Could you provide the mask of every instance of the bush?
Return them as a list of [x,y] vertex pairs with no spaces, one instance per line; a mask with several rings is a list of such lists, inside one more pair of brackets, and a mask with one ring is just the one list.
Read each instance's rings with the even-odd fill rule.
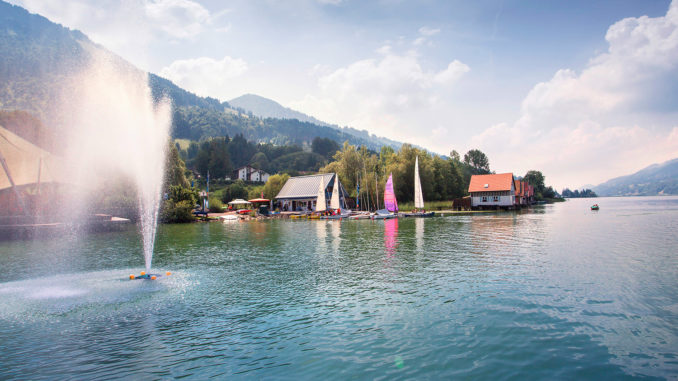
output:
[[219,199],[215,197],[210,197],[208,201],[209,203],[209,212],[215,213],[219,213],[223,212],[223,204],[220,199]]
[[161,221],[165,223],[178,223],[191,222],[196,221],[192,213],[193,208],[193,204],[189,200],[185,200],[177,202],[170,200],[166,200],[163,204],[161,211],[160,216]]
[[227,203],[237,198],[245,198],[248,196],[248,192],[244,182],[242,180],[238,180],[230,185],[226,187],[222,190],[222,195],[221,200],[223,203]]

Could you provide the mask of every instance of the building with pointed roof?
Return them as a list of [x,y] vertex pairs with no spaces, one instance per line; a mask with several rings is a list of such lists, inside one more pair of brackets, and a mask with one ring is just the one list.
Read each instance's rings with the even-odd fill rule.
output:
[[512,173],[506,173],[502,174],[472,175],[468,191],[470,194],[473,208],[497,208],[495,207],[509,208],[514,207],[516,198],[516,187],[514,178]]
[[[282,211],[315,211],[319,190],[321,185],[325,191],[326,208],[328,208],[332,193],[333,192],[335,173],[322,174],[293,177],[289,178],[275,198],[274,198]],[[338,180],[339,195],[340,205],[345,206],[348,195],[342,184]]]

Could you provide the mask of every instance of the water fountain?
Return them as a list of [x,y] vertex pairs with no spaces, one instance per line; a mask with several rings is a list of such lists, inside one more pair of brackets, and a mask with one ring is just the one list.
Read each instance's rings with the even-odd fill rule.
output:
[[[92,54],[91,63],[71,80],[69,85],[64,89],[62,110],[64,115],[63,123],[68,126],[65,142],[67,149],[67,162],[71,164],[75,182],[85,189],[95,189],[96,184],[112,174],[120,175],[134,180],[137,190],[139,213],[146,273],[151,269],[164,174],[165,156],[171,121],[171,105],[167,99],[153,101],[147,75],[111,54],[97,52]],[[79,200],[71,200],[68,210],[78,210]],[[80,209],[80,213],[91,213]]]

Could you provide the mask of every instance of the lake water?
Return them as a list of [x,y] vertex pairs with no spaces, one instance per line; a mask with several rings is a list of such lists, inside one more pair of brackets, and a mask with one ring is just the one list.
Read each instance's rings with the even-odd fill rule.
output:
[[0,379],[123,378],[176,378],[361,379],[620,379],[640,376],[676,379],[678,368],[678,197],[658,198],[599,198],[600,212],[588,209],[593,200],[573,200],[519,212],[380,221],[275,221],[223,224],[219,223],[160,226],[153,265],[158,272],[174,272],[155,281],[127,280],[128,274],[144,270],[139,234],[133,230],[93,235],[82,241],[68,235],[55,240],[0,242]]

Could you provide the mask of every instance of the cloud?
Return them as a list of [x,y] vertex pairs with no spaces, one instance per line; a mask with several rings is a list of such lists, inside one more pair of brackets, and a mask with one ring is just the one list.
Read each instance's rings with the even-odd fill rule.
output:
[[230,26],[224,18],[226,11],[222,11],[212,14],[198,2],[187,0],[103,0],[95,2],[88,0],[72,0],[64,2],[57,2],[37,0],[12,0],[17,4],[32,12],[40,14],[67,27],[81,30],[93,40],[134,63],[148,70],[148,63],[153,60],[151,49],[161,50],[164,44],[193,40],[208,30],[224,31]]
[[472,138],[472,143],[494,158],[494,168],[503,171],[515,170],[520,174],[529,169],[541,169],[547,175],[552,174],[551,181],[559,187],[574,187],[587,183],[600,183],[612,177],[627,174],[650,164],[678,157],[675,121],[678,114],[678,97],[675,91],[678,75],[678,2],[673,1],[665,17],[650,18],[646,16],[623,19],[610,26],[605,37],[609,46],[607,51],[592,58],[580,74],[570,69],[559,69],[550,80],[535,85],[522,102],[521,115],[515,122],[494,125]]
[[[435,29],[424,26],[425,27],[421,27],[418,31],[420,36],[413,41],[413,45],[418,46],[423,44],[428,41],[428,38],[440,33],[440,29]],[[430,41],[429,44],[431,44]]]
[[193,37],[202,32],[205,25],[211,22],[210,12],[199,4],[189,0],[156,0],[144,3],[144,9],[149,20],[167,35],[175,38],[184,39]]
[[[362,129],[367,129],[374,133],[411,141],[413,137],[418,137],[417,144],[423,144],[421,126],[409,123],[423,113],[432,113],[432,107],[436,106],[440,100],[470,68],[458,60],[454,60],[441,70],[428,70],[423,67],[416,52],[401,54],[394,53],[390,48],[385,47],[378,50],[379,57],[360,60],[334,70],[318,78],[319,95],[307,96],[302,100],[291,103],[290,107],[296,108],[319,118]],[[443,133],[441,128],[437,134]]]
[[222,60],[217,60],[207,57],[202,57],[175,61],[161,70],[160,75],[175,82],[179,85],[202,96],[223,94],[224,88],[228,86],[229,80],[242,75],[248,70],[248,65],[243,59],[226,56]]
[[440,31],[440,29],[435,29],[424,26],[419,29],[419,33],[423,36],[432,36],[438,34]]

